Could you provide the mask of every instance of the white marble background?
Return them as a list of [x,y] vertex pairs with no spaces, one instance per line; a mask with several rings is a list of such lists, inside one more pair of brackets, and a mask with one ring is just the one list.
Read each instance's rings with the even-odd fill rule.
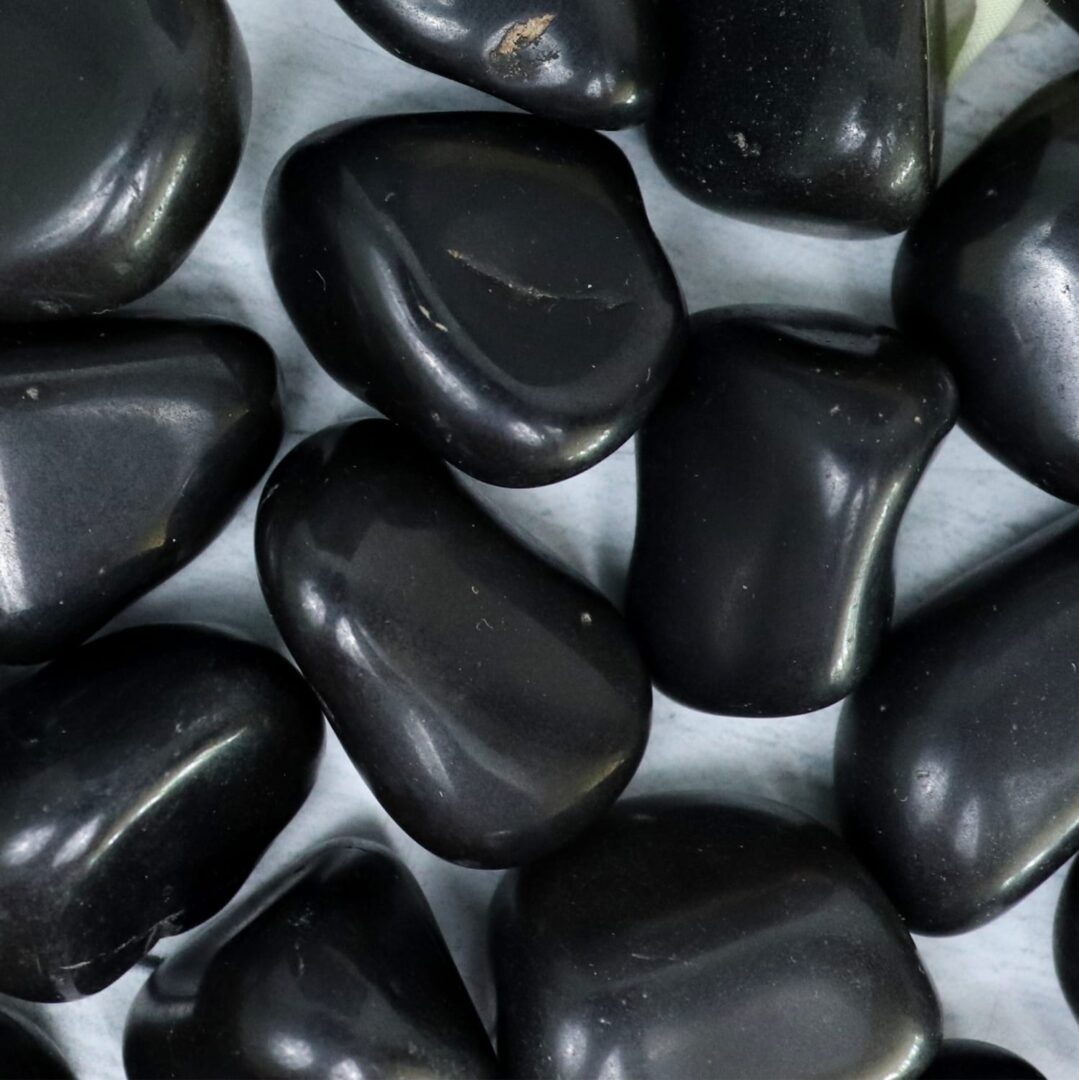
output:
[[[140,307],[174,315],[219,315],[253,326],[277,348],[285,382],[289,448],[306,433],[365,410],[321,372],[288,322],[271,286],[260,235],[260,204],[269,172],[290,145],[316,128],[352,116],[421,110],[501,108],[492,98],[398,63],[367,39],[330,0],[231,0],[254,63],[255,103],[250,142],[237,182],[219,215],[183,269]],[[654,225],[669,251],[693,310],[729,303],[774,302],[824,307],[887,322],[890,269],[897,241],[846,243],[790,236],[743,224],[698,209],[669,188],[650,161],[639,132],[616,136],[638,170]],[[919,947],[942,997],[947,1035],[992,1040],[1027,1057],[1052,1080],[1079,1078],[1079,1027],[1066,1007],[1053,971],[1051,933],[1060,874],[1011,912],[982,930],[950,939],[919,939]],[[743,790],[777,798],[829,819],[832,740],[838,709],[787,721],[724,719],[697,714],[657,697],[652,742],[631,792],[683,789]],[[906,609],[969,566],[1067,509],[1000,467],[960,433],[951,434],[921,486],[903,527],[898,554],[899,606]],[[477,1003],[489,1020],[493,1012],[483,950],[484,909],[499,875],[449,866],[420,849],[385,817],[331,735],[316,791],[264,860],[247,886],[262,881],[319,839],[354,827],[387,840],[418,874]],[[581,478],[542,491],[484,492],[604,589],[617,593],[626,567],[634,526],[634,470],[631,446]],[[994,44],[954,88],[949,102],[946,159],[950,168],[1004,115],[1042,83],[1079,68],[1079,36],[1046,14],[1029,27]],[[255,493],[229,528],[200,559],[129,610],[118,622],[206,620],[246,627],[268,641],[277,640],[257,584],[252,548]],[[147,972],[140,967],[103,993],[82,1002],[34,1008],[84,1078],[121,1078],[120,1038],[126,1010]],[[162,944],[159,953],[171,951],[182,938]]]

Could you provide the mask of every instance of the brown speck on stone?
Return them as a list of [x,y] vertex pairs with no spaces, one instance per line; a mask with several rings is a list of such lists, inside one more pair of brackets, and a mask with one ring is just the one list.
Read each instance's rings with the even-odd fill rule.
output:
[[520,49],[533,44],[542,37],[556,17],[555,13],[551,13],[530,18],[524,21],[515,23],[509,27],[495,51],[499,56],[506,57],[514,56]]

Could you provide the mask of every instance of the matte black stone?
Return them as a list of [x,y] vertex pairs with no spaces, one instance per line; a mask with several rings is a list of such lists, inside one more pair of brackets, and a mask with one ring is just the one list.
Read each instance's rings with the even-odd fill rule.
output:
[[225,0],[6,0],[0,42],[0,140],[4,160],[0,175],[0,322],[97,313],[134,301],[160,284],[180,266],[222,202],[239,164],[250,111],[251,79],[245,50]]
[[1055,959],[1057,973],[1066,998],[1075,1016],[1079,1020],[1079,875],[1078,862],[1071,867],[1058,905],[1055,926]]
[[1048,0],[1050,8],[1061,18],[1068,22],[1074,27],[1079,28],[1079,0]]
[[412,837],[439,856],[467,865],[497,867],[523,863],[561,846],[602,813],[628,783],[642,755],[649,730],[651,686],[628,629],[608,600],[519,544],[458,486],[447,467],[386,421],[371,420],[323,431],[300,444],[274,471],[264,493],[256,524],[256,546],[263,589],[284,639],[316,690],[346,750],[382,805]]
[[714,0],[665,0],[661,6],[670,43],[670,69],[650,133],[657,161],[677,188],[706,207],[763,224],[809,232],[852,237],[901,232],[920,211],[936,183],[945,69],[942,0],[837,0],[823,5],[774,0],[718,3]]
[[4,1005],[0,1005],[0,1077],[4,1080],[74,1080],[74,1076],[52,1039],[29,1020],[14,1012]]
[[267,649],[210,630],[186,626],[153,626],[123,631],[85,646],[0,694],[0,992],[35,1001],[58,1002],[94,993],[118,979],[162,938],[195,926],[217,912],[234,895],[270,842],[292,817],[311,788],[324,736],[318,703],[292,666]]
[[1007,122],[948,179],[905,240],[896,268],[894,296],[899,325],[933,343],[954,372],[959,386],[964,427],[984,448],[1027,479],[1059,497],[1079,503],[1079,355],[1075,348],[1075,328],[1079,315],[1079,292],[1073,289],[1074,268],[1079,264],[1079,235],[1075,223],[1079,207],[1079,74],[1044,89]]
[[214,539],[273,459],[282,434],[275,360],[265,341],[249,331],[225,323],[110,319],[51,327],[0,328],[0,664],[40,663],[85,640],[127,605],[191,560]]
[[309,859],[233,910],[158,967],[133,1004],[125,1032],[124,1057],[129,1078],[217,1078],[374,1077],[396,1080],[424,1077],[469,1080],[496,1076],[493,1050],[421,890],[407,869],[384,848],[354,840],[337,840],[321,846]]
[[550,0],[542,4],[488,0],[418,0],[404,5],[397,0],[337,0],[342,8],[377,42],[403,60],[487,92],[527,110],[553,119],[594,128],[619,129],[644,122],[654,109],[665,58],[655,0]]
[[1076,659],[1079,654],[1079,518],[1071,516],[971,574],[903,623],[887,643],[878,666],[846,706],[836,738],[836,788],[849,840],[880,881],[914,932],[944,934],[967,931],[996,917],[1034,889],[1079,849],[1079,726],[1076,722]]
[[909,937],[878,887],[831,832],[801,814],[767,801],[727,802],[705,796],[665,796],[621,802],[601,824],[552,858],[507,875],[493,901],[490,943],[498,993],[500,1057],[508,1076],[588,1079],[621,1076],[642,1080],[724,1077],[750,1079],[915,1076],[933,1059],[941,1033],[938,1004]]
[[265,225],[271,266],[284,303],[314,356],[342,385],[418,436],[429,448],[480,480],[515,488],[545,484],[576,475],[610,454],[634,433],[656,400],[679,357],[683,341],[684,308],[677,282],[648,222],[633,171],[619,148],[599,135],[516,114],[474,113],[401,116],[349,123],[313,135],[291,151],[270,181]]
[[889,332],[839,316],[803,310],[758,307],[722,309],[695,317],[689,349],[662,401],[638,437],[639,519],[629,584],[630,616],[658,685],[678,700],[708,712],[742,715],[787,715],[820,709],[844,697],[865,676],[891,619],[894,592],[893,547],[903,512],[936,445],[955,421],[955,390],[947,371],[932,355]]
[[922,1074],[922,1080],[1045,1080],[1044,1076],[1026,1061],[1008,1051],[987,1043],[970,1040],[948,1040],[943,1045],[937,1057],[927,1071]]

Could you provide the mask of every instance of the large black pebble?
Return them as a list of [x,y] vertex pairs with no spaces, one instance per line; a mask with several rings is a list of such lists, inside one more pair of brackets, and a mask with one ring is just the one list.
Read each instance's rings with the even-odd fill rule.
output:
[[509,1076],[595,1080],[616,1075],[644,1080],[725,1077],[752,1080],[917,1076],[933,1058],[941,1035],[938,1003],[911,940],[880,890],[833,833],[803,815],[766,801],[725,801],[705,796],[665,796],[622,801],[598,827],[552,858],[506,875],[493,900],[490,944],[498,995],[498,1046],[503,1065]]
[[472,866],[497,867],[524,863],[564,844],[605,810],[632,777],[647,742],[651,685],[625,623],[605,598],[516,542],[458,486],[447,467],[387,421],[370,420],[323,431],[300,444],[271,475],[260,505],[256,529],[257,556],[264,592],[285,641],[319,695],[344,747],[386,810],[413,838],[441,857]]
[[493,94],[524,109],[554,119],[593,128],[617,129],[641,123],[653,112],[664,66],[665,56],[655,0],[547,0],[543,3],[499,0],[418,0],[404,5],[397,0],[337,0],[342,8],[374,39],[403,60]]
[[1050,8],[1061,18],[1068,22],[1074,27],[1079,28],[1079,0],[1048,0]]
[[176,322],[148,319],[108,319],[53,327],[0,328],[0,664],[27,664],[45,661],[86,639],[128,604],[191,560],[213,540],[272,461],[281,437],[275,357],[262,338],[237,326],[206,321]]
[[0,38],[0,291],[0,321],[96,314],[133,301],[159,285],[181,265],[223,200],[238,167],[250,112],[251,82],[247,55],[225,0],[5,0]]
[[955,388],[946,370],[931,354],[888,331],[824,312],[760,307],[723,309],[695,316],[689,350],[663,399],[638,438],[639,518],[629,584],[630,615],[657,683],[665,692],[700,710],[735,715],[788,715],[820,709],[846,696],[867,672],[891,619],[894,592],[893,547],[903,513],[934,448],[955,421]]
[[670,69],[651,130],[653,150],[661,167],[681,191],[708,207],[764,224],[814,233],[858,237],[903,231],[919,212],[935,186],[945,67],[942,0],[835,0],[824,5],[775,0],[720,3],[715,0],[665,0],[661,6],[671,49]]
[[836,738],[836,787],[847,837],[882,884],[914,932],[944,934],[963,932],[993,919],[1037,887],[1079,849],[1079,728],[1076,709],[1079,666],[1079,519],[1072,515],[1063,523],[1052,526],[965,578],[902,624],[886,644],[881,660],[845,709]]
[[1079,354],[1075,347],[1079,294],[1074,285],[1079,271],[1079,74],[1044,89],[1013,116],[946,181],[903,243],[896,269],[893,297],[901,327],[933,344],[951,368],[959,384],[963,425],[984,448],[1024,477],[1060,498],[1079,503]]
[[51,1038],[29,1020],[0,1004],[0,1080],[74,1080],[74,1075]]
[[124,1055],[128,1078],[252,1078],[258,1080],[293,1077],[477,1080],[497,1074],[493,1050],[421,890],[407,869],[384,848],[359,841],[337,840],[323,845],[303,863],[236,908],[159,966],[134,1002],[125,1030]]
[[289,313],[316,358],[342,385],[409,429],[437,454],[480,480],[517,488],[551,483],[584,471],[620,447],[643,422],[674,368],[683,344],[684,307],[677,281],[649,225],[631,166],[616,145],[599,135],[516,114],[475,113],[402,116],[348,123],[317,133],[291,150],[271,180],[266,211],[267,244],[276,284]]
[[35,1001],[58,1002],[92,994],[118,979],[162,938],[203,922],[231,899],[271,841],[299,808],[311,788],[324,736],[319,705],[294,668],[274,652],[214,631],[184,626],[154,626],[124,631],[84,646],[0,695],[0,992]]
[[947,1040],[928,1070],[921,1074],[921,1080],[1046,1080],[1040,1072],[1023,1059],[1002,1048],[983,1042],[971,1040]]
[[1055,960],[1057,973],[1066,998],[1075,1016],[1079,1021],[1079,868],[1077,861],[1069,871],[1065,886],[1059,901],[1055,924]]

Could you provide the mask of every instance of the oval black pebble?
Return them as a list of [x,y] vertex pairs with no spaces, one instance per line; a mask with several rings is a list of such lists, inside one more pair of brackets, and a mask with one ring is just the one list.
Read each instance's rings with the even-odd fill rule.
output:
[[706,712],[741,715],[791,715],[825,707],[844,697],[867,672],[891,619],[894,591],[893,546],[902,515],[933,450],[955,420],[955,390],[948,373],[934,357],[888,331],[827,313],[762,307],[722,309],[694,317],[690,348],[662,401],[638,437],[639,517],[629,585],[630,615],[658,686],[675,698]]
[[45,661],[86,639],[133,600],[186,564],[212,541],[271,462],[281,437],[275,356],[260,337],[240,327],[214,322],[173,322],[149,319],[108,319],[53,327],[0,329],[0,664],[27,664]]
[[0,42],[0,143],[4,148],[0,190],[0,321],[94,314],[131,302],[157,286],[178,268],[218,208],[233,180],[242,152],[250,109],[251,75],[242,41],[225,0],[17,0],[5,4]]
[[952,589],[904,622],[887,642],[879,664],[845,708],[836,738],[836,788],[849,840],[880,881],[914,932],[942,934],[963,932],[991,920],[1033,890],[1079,849],[1079,727],[1076,723],[1076,661],[1079,656],[1079,519],[1072,515],[959,581]]
[[407,62],[486,91],[531,112],[553,119],[592,128],[617,129],[642,123],[653,111],[665,60],[655,0],[548,0],[541,4],[508,4],[501,0],[418,0],[403,5],[397,0],[337,0],[352,19],[385,48]]
[[5,1080],[74,1080],[74,1075],[51,1038],[27,1019],[0,1004],[0,1079]]
[[612,453],[635,432],[661,392],[681,352],[684,326],[684,304],[672,271],[649,225],[633,173],[621,150],[602,136],[519,115],[475,113],[402,116],[345,124],[313,135],[290,152],[270,182],[266,218],[267,243],[275,281],[289,313],[316,358],[341,384],[411,431],[438,455],[483,481],[516,488],[546,484],[578,474]]
[[1073,224],[1079,208],[1079,74],[1044,89],[1013,116],[946,181],[904,242],[896,268],[894,298],[901,327],[933,344],[953,371],[960,390],[963,425],[984,448],[1027,479],[1062,499],[1079,503],[1079,355],[1075,347],[1075,329],[1079,314],[1079,293],[1073,287],[1074,268],[1079,261],[1079,237]]
[[218,920],[194,941],[159,966],[132,1005],[123,1041],[126,1072],[129,1078],[282,1078],[438,1077],[447,1080],[478,1080],[497,1074],[493,1050],[421,890],[407,869],[383,847],[359,841],[339,840],[325,844],[300,865]]
[[1055,960],[1057,973],[1065,996],[1075,1016],[1079,1021],[1079,868],[1079,862],[1075,862],[1069,872],[1064,889],[1059,900],[1055,923]]
[[497,984],[499,1057],[509,1076],[594,1080],[615,1075],[650,1080],[724,1076],[746,1079],[916,1076],[933,1058],[939,1039],[939,1006],[910,938],[878,887],[833,834],[815,821],[775,803],[680,795],[624,800],[595,829],[552,858],[506,875],[493,900],[490,946]]
[[323,738],[319,705],[294,668],[272,651],[210,630],[181,626],[154,626],[124,631],[85,646],[0,694],[0,992],[36,1001],[59,1002],[94,993],[120,977],[163,937],[186,930],[213,915],[234,895],[266,848],[302,804],[313,783]]
[[855,237],[902,231],[919,212],[936,183],[938,134],[944,94],[943,5],[937,0],[836,0],[824,5],[774,0],[722,3],[711,0],[665,0],[661,7],[670,44],[670,69],[650,133],[657,161],[675,185],[704,206],[764,224],[816,233]]
[[1045,1080],[1043,1074],[1021,1058],[999,1047],[983,1042],[971,1040],[949,1040],[944,1042],[939,1053],[928,1070],[921,1074],[922,1080]]
[[271,475],[260,506],[255,534],[259,568],[267,600],[287,645],[319,694],[347,752],[387,811],[417,841],[444,858],[473,866],[502,867],[535,859],[566,842],[606,809],[633,775],[648,737],[652,687],[625,624],[605,598],[518,544],[457,485],[447,467],[386,421],[372,420],[324,431],[301,443]]

